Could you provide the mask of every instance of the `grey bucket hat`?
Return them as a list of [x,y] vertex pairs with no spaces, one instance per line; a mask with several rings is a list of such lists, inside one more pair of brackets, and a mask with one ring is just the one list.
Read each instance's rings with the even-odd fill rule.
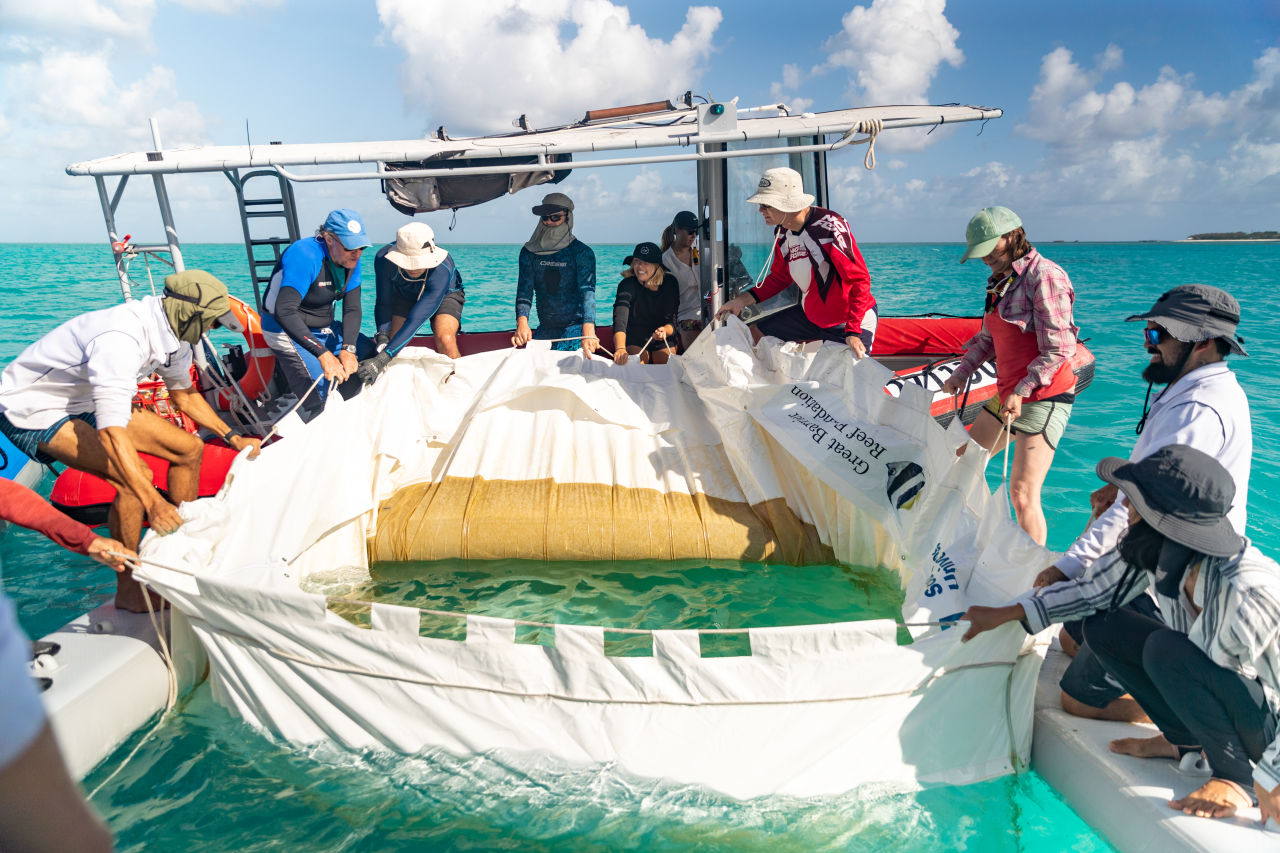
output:
[[1127,317],[1126,321],[1150,320],[1157,323],[1179,341],[1195,343],[1216,338],[1224,339],[1233,353],[1248,356],[1241,339],[1237,337],[1236,331],[1240,318],[1240,308],[1236,299],[1220,288],[1202,284],[1189,284],[1175,287],[1160,296],[1149,311]]
[[1117,457],[1103,458],[1095,468],[1100,478],[1119,487],[1142,518],[1167,538],[1196,551],[1212,556],[1225,557],[1237,554],[1245,541],[1232,527],[1226,516],[1235,495],[1235,485],[1229,473],[1215,458],[1186,445],[1168,445],[1133,463]]

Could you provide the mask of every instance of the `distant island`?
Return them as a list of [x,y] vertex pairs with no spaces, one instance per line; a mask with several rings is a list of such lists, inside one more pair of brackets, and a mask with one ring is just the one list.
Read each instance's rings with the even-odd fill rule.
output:
[[1280,232],[1274,231],[1260,231],[1258,232],[1210,232],[1190,235],[1187,240],[1211,240],[1224,241],[1231,240],[1244,241],[1248,240],[1267,241],[1280,240]]

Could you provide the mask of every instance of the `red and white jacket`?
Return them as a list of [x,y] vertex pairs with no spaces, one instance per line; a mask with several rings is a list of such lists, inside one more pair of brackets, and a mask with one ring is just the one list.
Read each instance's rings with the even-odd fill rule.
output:
[[[846,335],[860,335],[862,319],[875,303],[871,293],[869,273],[846,220],[831,210],[813,206],[799,234],[778,227],[779,238],[776,242],[769,276],[751,291],[758,302],[772,297],[795,282],[803,291],[802,306],[807,318],[821,328],[830,328],[843,323]],[[812,275],[796,277],[792,270],[807,263]]]

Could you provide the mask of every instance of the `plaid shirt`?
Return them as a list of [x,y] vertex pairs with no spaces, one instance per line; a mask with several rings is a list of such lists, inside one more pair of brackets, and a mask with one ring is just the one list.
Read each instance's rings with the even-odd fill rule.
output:
[[[1025,398],[1037,388],[1048,386],[1061,368],[1075,352],[1078,328],[1073,324],[1072,311],[1074,292],[1069,278],[1062,268],[1033,250],[1013,262],[1013,279],[996,307],[1000,317],[1023,331],[1034,330],[1041,354],[1028,365],[1026,376],[1017,383],[1013,393]],[[953,376],[963,381],[997,353],[984,319],[983,326],[975,336],[966,343],[966,354]],[[989,279],[990,287],[998,284],[997,277],[993,274]]]
[[[1225,558],[1205,558],[1201,565],[1199,583],[1203,583],[1203,609],[1197,616],[1180,586],[1178,599],[1155,593],[1161,618],[1168,627],[1185,635],[1214,662],[1248,680],[1259,680],[1273,715],[1280,711],[1280,565],[1248,544],[1234,556]],[[1035,634],[1056,622],[1079,619],[1111,607],[1116,588],[1121,584],[1128,566],[1115,548],[1098,559],[1086,574],[1027,593],[1014,601],[1024,609],[1026,629]],[[1280,785],[1280,735],[1255,763],[1254,779],[1270,792]],[[1153,577],[1144,570],[1121,596],[1119,603],[1126,603],[1145,591]]]

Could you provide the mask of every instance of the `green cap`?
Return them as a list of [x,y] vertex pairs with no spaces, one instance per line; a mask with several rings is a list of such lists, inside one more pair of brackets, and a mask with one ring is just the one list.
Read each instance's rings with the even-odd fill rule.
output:
[[967,250],[960,260],[960,264],[972,258],[983,258],[994,249],[1000,237],[1022,226],[1020,218],[1010,209],[1000,206],[986,207],[971,218],[966,229]]

